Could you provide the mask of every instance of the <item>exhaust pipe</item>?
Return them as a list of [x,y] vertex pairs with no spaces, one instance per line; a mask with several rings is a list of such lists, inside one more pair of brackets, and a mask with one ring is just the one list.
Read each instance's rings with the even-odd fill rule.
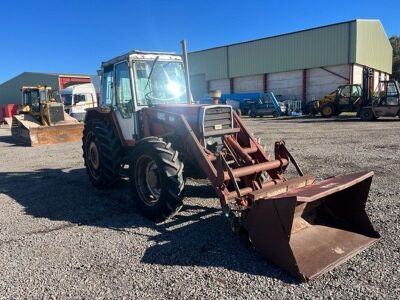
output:
[[182,48],[182,55],[185,71],[185,76],[186,88],[187,98],[189,101],[189,103],[193,103],[193,99],[191,91],[190,80],[188,63],[187,48],[186,44],[186,40],[182,40],[181,42]]

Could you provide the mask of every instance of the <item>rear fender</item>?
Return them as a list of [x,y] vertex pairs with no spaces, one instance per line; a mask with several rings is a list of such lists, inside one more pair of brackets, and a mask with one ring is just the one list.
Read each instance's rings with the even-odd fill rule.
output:
[[94,107],[96,108],[91,108],[86,110],[86,113],[84,121],[86,125],[89,121],[96,120],[98,120],[103,122],[107,122],[111,124],[114,131],[114,132],[118,138],[122,146],[128,146],[124,138],[116,117],[115,112],[112,108],[113,107]]

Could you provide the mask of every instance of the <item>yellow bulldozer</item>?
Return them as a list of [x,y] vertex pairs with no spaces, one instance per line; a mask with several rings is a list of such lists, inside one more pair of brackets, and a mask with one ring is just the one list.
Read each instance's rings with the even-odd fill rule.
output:
[[21,88],[22,100],[22,109],[18,114],[13,116],[11,130],[12,136],[26,144],[32,146],[77,141],[81,140],[83,127],[78,121],[64,112],[64,104],[55,101],[51,87],[38,85],[40,86],[24,86]]

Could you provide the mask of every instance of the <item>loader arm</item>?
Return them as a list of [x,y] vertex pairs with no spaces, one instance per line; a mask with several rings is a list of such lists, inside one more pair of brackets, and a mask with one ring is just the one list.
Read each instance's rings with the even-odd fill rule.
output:
[[[179,148],[183,156],[191,159],[206,174],[219,198],[224,214],[230,218],[235,231],[247,234],[255,249],[271,261],[302,281],[306,281],[317,277],[353,256],[378,240],[380,236],[374,229],[365,211],[365,207],[372,178],[374,172],[364,172],[328,178],[317,182],[313,176],[303,174],[299,166],[287,149],[283,141],[275,142],[275,158],[271,159],[235,113],[231,113],[231,123],[220,119],[215,111],[221,108],[222,115],[229,116],[224,110],[226,106],[214,107],[213,114],[207,114],[207,108],[192,107],[157,107],[143,109],[143,132],[145,136],[160,136],[166,139],[173,137],[173,147]],[[283,176],[290,160],[298,171],[299,177],[288,179]],[[207,139],[211,136],[221,142],[210,145]],[[205,131],[206,126],[214,126],[211,131]]]
[[[185,145],[184,156],[194,158],[196,163],[208,177],[220,199],[222,207],[227,208],[228,203],[236,202],[245,207],[249,207],[247,194],[286,180],[282,174],[289,163],[283,142],[277,143],[274,160],[269,159],[263,148],[249,132],[237,115],[233,111],[233,128],[220,134],[223,144],[223,151],[210,151],[204,145],[204,139],[199,132],[193,129],[184,115],[155,108],[146,108],[143,113],[144,129],[144,137],[176,135],[180,136],[180,144]],[[261,177],[263,173],[268,176],[268,181]]]

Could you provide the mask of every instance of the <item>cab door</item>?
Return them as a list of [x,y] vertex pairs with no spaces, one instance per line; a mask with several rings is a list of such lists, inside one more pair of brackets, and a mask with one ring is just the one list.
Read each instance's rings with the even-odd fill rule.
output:
[[399,114],[400,102],[399,104],[400,98],[399,91],[395,83],[396,82],[389,81],[387,82],[380,82],[377,89],[375,93],[376,97],[380,97],[375,101],[375,104],[373,108],[374,112],[377,117],[382,116],[394,117]]
[[124,138],[127,142],[135,140],[137,138],[136,125],[136,119],[134,111],[134,100],[132,90],[132,86],[130,76],[130,69],[126,60],[115,65],[114,66],[114,85],[115,104],[116,116],[121,130]]

